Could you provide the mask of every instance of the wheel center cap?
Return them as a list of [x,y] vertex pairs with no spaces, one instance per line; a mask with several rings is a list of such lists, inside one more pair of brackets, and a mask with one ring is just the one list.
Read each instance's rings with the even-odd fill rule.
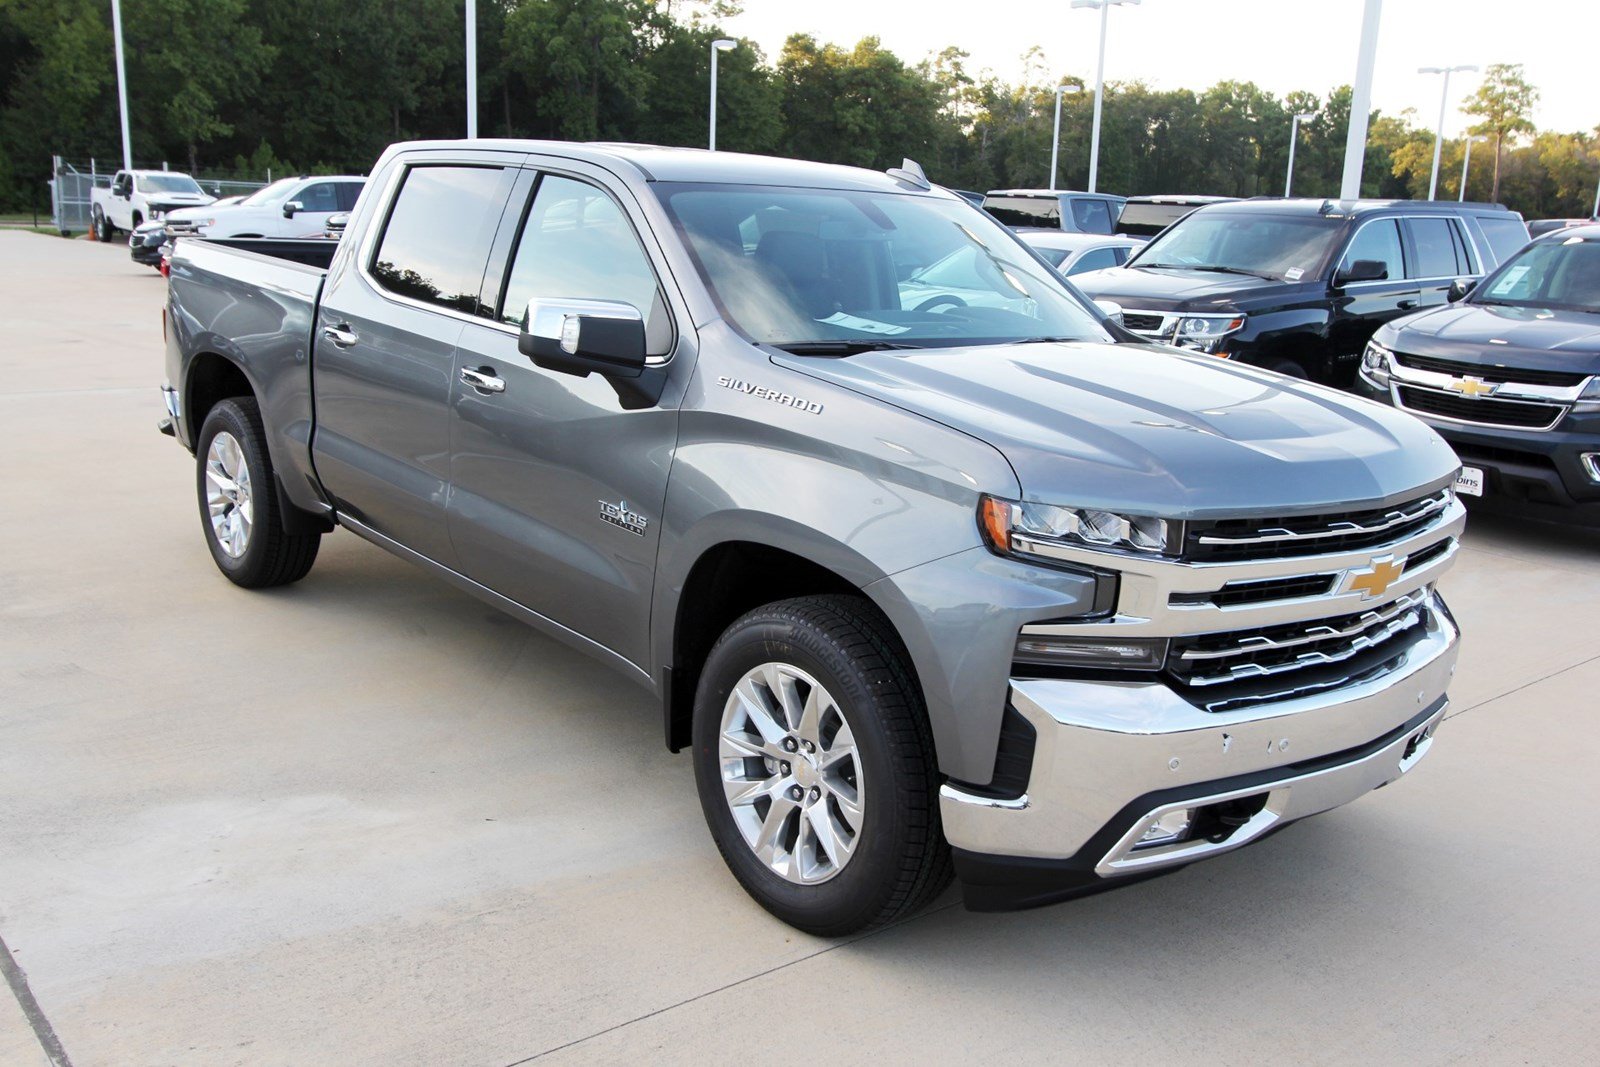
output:
[[797,784],[808,789],[817,784],[821,778],[816,768],[808,758],[802,756],[792,761],[793,776]]

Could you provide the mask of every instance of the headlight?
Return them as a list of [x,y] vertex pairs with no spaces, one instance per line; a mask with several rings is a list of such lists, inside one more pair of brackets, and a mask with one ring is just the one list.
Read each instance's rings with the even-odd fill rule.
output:
[[1578,414],[1589,414],[1600,412],[1600,376],[1595,376],[1590,378],[1580,393],[1571,410]]
[[1360,369],[1361,375],[1373,386],[1384,389],[1390,386],[1393,352],[1374,341],[1369,341],[1364,351]]
[[1178,526],[1162,519],[1089,508],[1074,508],[1027,502],[1014,502],[984,495],[980,505],[980,526],[991,547],[1003,554],[1046,560],[1058,557],[1052,547],[1072,547],[1160,555],[1173,546]]
[[1225,338],[1241,329],[1245,323],[1246,316],[1228,314],[1224,315],[1198,315],[1184,316],[1178,320],[1173,341],[1176,345],[1209,353],[1216,353]]

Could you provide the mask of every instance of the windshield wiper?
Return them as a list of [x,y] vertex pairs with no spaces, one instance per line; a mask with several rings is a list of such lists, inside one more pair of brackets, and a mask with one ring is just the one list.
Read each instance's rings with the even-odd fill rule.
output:
[[846,356],[870,351],[889,350],[910,350],[925,347],[920,345],[883,340],[858,339],[860,340],[825,340],[774,344],[775,347],[795,355],[829,355]]
[[1253,271],[1241,268],[1217,265],[1202,265],[1171,263],[1134,263],[1129,265],[1154,268],[1177,269],[1190,270],[1200,272],[1211,272],[1235,274],[1261,278],[1265,280],[1277,280],[1275,276],[1261,272]]
[[1004,342],[1008,345],[1016,345],[1042,343],[1091,343],[1096,339],[1077,336],[1057,335],[1045,335],[1018,339]]

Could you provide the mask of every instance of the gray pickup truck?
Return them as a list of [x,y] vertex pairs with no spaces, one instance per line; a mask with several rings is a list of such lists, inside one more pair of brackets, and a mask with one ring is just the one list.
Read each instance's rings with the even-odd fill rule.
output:
[[[668,748],[691,748],[707,827],[734,875],[761,905],[801,929],[834,936],[906,915],[959,876],[970,908],[1024,907],[1137,880],[1236,848],[1399,778],[1425,754],[1444,713],[1459,635],[1434,585],[1455,557],[1464,511],[1451,490],[1459,463],[1440,438],[1411,416],[1271,373],[1144,343],[1084,299],[998,222],[904,166],[885,173],[707,151],[519,141],[399,144],[380,159],[339,244],[180,240],[170,262],[165,430],[195,453],[201,526],[215,564],[237,585],[258,589],[304,578],[323,535],[339,525],[622,671],[658,698]],[[924,266],[957,261],[932,284]]]

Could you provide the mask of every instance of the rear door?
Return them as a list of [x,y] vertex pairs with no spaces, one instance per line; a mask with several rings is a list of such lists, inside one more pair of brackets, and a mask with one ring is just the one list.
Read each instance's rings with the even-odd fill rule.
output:
[[[514,199],[501,232],[511,231],[505,270],[490,269],[483,302],[494,307],[494,320],[469,323],[460,338],[453,388],[454,431],[450,523],[463,574],[637,665],[647,661],[649,607],[668,471],[677,432],[677,404],[688,363],[677,336],[663,279],[670,277],[647,226],[636,222],[629,194],[598,169],[563,161],[530,175],[531,195]],[[649,355],[670,375],[666,391],[657,405],[625,405],[609,381],[597,373],[582,377],[545,370],[517,351],[520,327],[530,298],[617,300],[636,306],[646,318]]]
[[450,470],[449,410],[456,341],[480,311],[478,298],[491,246],[522,156],[488,152],[416,153],[386,175],[385,202],[365,221],[361,247],[330,272],[319,307],[314,341],[316,425],[313,454],[320,479],[342,515],[437,562],[453,567],[455,554],[448,535],[445,506]]
[[1447,302],[1450,284],[1460,277],[1470,277],[1476,273],[1467,249],[1466,237],[1459,220],[1446,216],[1433,217],[1412,217],[1401,220],[1406,239],[1406,256],[1410,275],[1418,287],[1418,306],[1423,307],[1440,306]]
[[1409,277],[1400,222],[1393,218],[1377,218],[1362,223],[1350,240],[1336,267],[1336,274],[1359,260],[1377,260],[1385,265],[1387,277],[1379,280],[1348,283],[1333,290],[1334,321],[1330,329],[1330,354],[1333,383],[1342,383],[1349,379],[1366,343],[1381,324],[1416,309],[1420,305],[1421,295],[1419,285]]

